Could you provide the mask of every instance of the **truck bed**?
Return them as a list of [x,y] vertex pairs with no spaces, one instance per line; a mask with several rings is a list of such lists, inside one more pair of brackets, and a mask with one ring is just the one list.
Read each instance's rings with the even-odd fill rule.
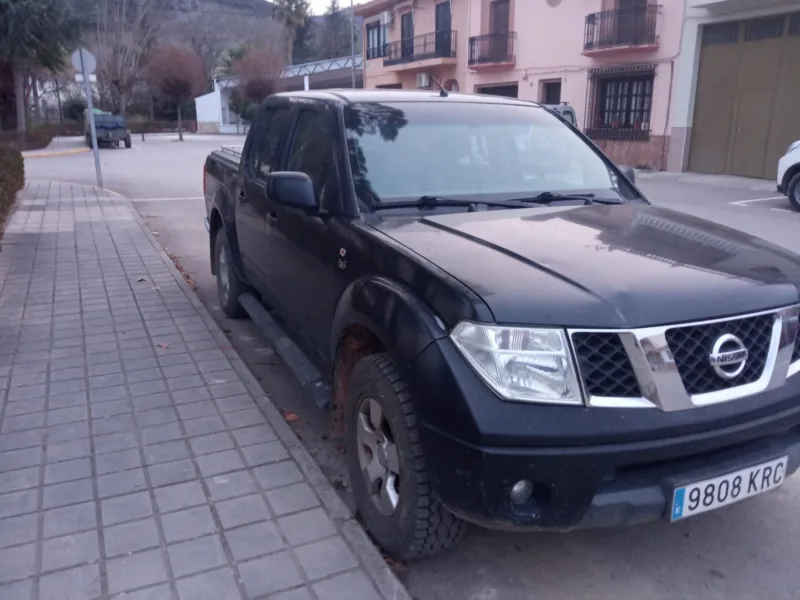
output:
[[235,170],[237,170],[241,162],[243,145],[223,145],[217,150],[212,151],[211,155],[226,165],[231,167]]

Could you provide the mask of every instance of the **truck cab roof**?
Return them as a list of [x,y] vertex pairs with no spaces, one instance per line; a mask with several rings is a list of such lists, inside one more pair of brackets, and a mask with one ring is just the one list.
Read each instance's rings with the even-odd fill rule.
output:
[[503,105],[541,106],[539,103],[511,98],[481,94],[472,94],[449,92],[443,97],[438,90],[368,89],[344,89],[316,90],[283,92],[274,95],[280,97],[315,99],[343,104],[347,104],[359,102],[370,103],[410,102],[465,103]]

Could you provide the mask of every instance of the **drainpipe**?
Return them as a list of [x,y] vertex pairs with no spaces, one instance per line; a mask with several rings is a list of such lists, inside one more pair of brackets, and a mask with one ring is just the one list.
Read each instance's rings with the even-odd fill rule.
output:
[[666,158],[667,144],[670,122],[672,99],[673,84],[675,67],[675,59],[669,61],[670,67],[669,94],[664,132],[662,139],[662,144],[659,169],[663,171],[666,170],[666,164],[665,162]]

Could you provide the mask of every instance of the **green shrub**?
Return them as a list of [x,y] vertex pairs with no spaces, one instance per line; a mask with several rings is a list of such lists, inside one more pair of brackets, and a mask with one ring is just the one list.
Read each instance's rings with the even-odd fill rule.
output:
[[23,132],[0,132],[0,147],[9,147],[20,151],[31,150],[36,150],[46,148],[50,143],[55,135],[59,133],[58,129],[54,126],[49,126],[45,125]]
[[18,191],[24,187],[24,161],[20,151],[12,148],[0,147],[0,238],[2,238],[5,220],[13,205]]

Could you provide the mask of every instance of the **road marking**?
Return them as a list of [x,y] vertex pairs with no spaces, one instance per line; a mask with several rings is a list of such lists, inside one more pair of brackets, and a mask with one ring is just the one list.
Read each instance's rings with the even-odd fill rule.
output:
[[777,197],[773,197],[752,199],[730,202],[729,204],[733,205],[742,206],[752,203],[783,199],[786,196],[781,196]]
[[205,197],[173,197],[171,198],[135,198],[131,199],[131,202],[147,202],[170,201],[180,201],[197,200],[201,200]]

